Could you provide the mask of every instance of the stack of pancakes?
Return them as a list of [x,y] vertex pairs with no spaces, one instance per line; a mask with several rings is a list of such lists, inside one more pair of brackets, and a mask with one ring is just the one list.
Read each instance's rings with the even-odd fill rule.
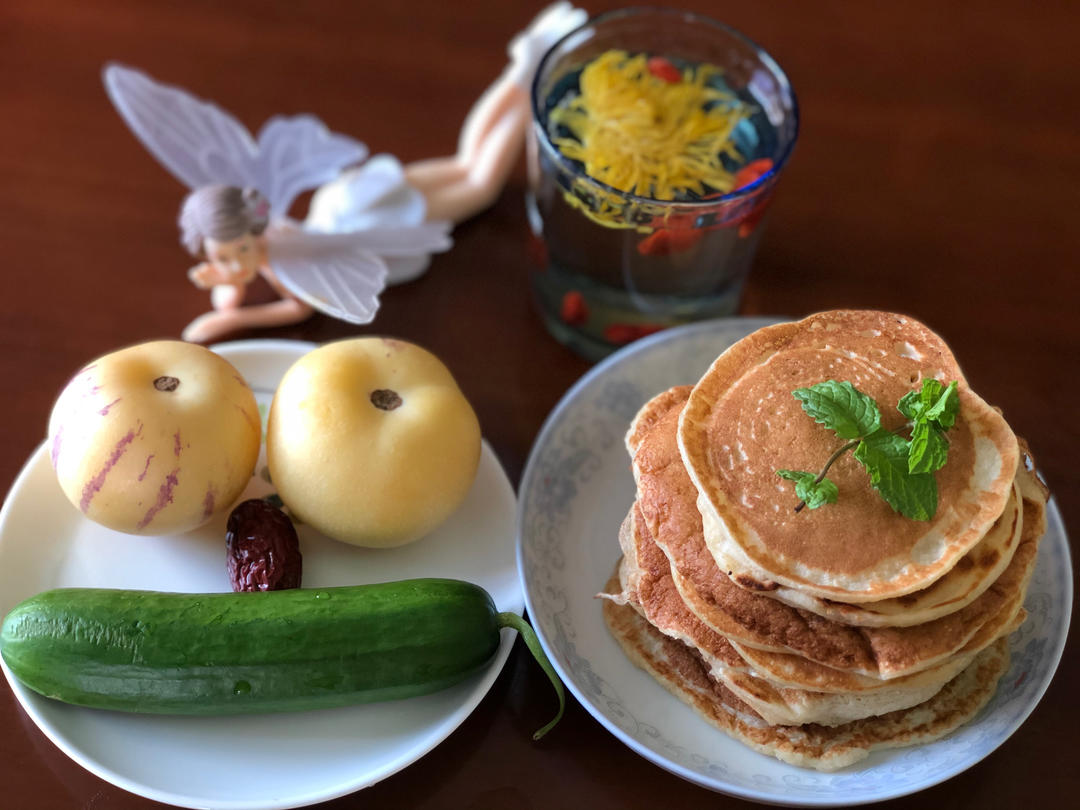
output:
[[[1007,638],[1024,620],[1023,600],[1045,524],[1046,491],[1035,475],[1032,461],[1000,414],[971,391],[946,344],[923,325],[906,317],[878,312],[834,311],[757,331],[723,353],[696,385],[666,390],[642,407],[626,434],[638,495],[618,534],[623,556],[605,594],[604,620],[630,658],[717,727],[758,750],[797,765],[832,771],[865,757],[871,750],[932,741],[970,720],[989,699],[1008,664]],[[907,435],[896,402],[928,378],[959,382],[959,415],[948,435],[948,462],[936,475],[939,503],[931,521],[911,520],[894,511],[871,486],[867,473],[848,451],[827,473],[840,489],[837,503],[797,512],[793,483],[776,476],[778,468],[818,471],[844,441],[805,414],[791,391],[830,379],[849,382],[878,402],[884,428]]]

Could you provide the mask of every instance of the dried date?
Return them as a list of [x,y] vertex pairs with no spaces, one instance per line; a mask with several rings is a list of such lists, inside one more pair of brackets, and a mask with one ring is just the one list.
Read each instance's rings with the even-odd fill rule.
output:
[[289,516],[263,499],[251,499],[236,505],[228,518],[226,530],[226,557],[227,571],[233,592],[280,590],[300,587],[303,562],[297,534]]

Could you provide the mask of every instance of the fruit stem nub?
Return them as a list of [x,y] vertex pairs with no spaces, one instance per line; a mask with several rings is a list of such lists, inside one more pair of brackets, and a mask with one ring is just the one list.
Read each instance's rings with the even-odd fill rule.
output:
[[375,407],[381,410],[388,411],[394,410],[403,404],[403,400],[397,392],[389,389],[375,389],[370,396],[370,400]]

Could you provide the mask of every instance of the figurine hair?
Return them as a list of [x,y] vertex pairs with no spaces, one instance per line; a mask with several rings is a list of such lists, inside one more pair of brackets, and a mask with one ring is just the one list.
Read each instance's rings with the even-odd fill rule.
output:
[[228,241],[249,234],[260,235],[268,225],[268,204],[266,199],[257,189],[222,185],[213,185],[199,188],[187,196],[182,206],[179,218],[182,245],[194,256],[202,256],[204,239],[210,238],[220,241]]

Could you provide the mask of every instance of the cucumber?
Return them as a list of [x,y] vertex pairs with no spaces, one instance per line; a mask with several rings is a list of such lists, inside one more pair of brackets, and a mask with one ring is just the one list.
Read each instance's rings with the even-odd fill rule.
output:
[[103,709],[156,714],[213,715],[298,711],[412,697],[449,687],[484,667],[498,648],[500,627],[509,626],[519,631],[555,685],[561,706],[555,719],[536,734],[539,739],[561,716],[564,704],[563,689],[527,623],[514,613],[498,613],[489,594],[478,586],[457,580],[418,579],[372,585],[246,593],[189,594],[90,588],[52,589],[18,604],[4,619],[0,640],[0,654],[15,677],[30,690],[67,703]]

